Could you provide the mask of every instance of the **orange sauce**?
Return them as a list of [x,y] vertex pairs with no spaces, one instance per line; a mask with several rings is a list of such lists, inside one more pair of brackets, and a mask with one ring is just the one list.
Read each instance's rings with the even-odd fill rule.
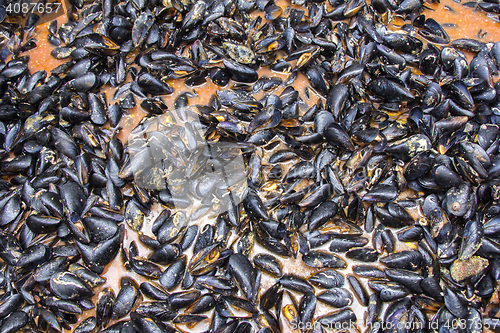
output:
[[54,11],[52,14],[42,16],[39,23],[35,28],[33,35],[36,39],[37,48],[23,53],[30,56],[29,67],[31,73],[41,70],[46,70],[49,77],[51,69],[53,69],[68,60],[59,60],[52,57],[50,53],[54,47],[48,42],[49,30],[49,26],[53,19],[57,20],[58,27],[62,24],[67,22],[66,14],[69,7],[68,1],[61,1],[61,6],[56,14]]
[[[49,34],[48,27],[51,22],[47,22],[35,28],[35,34],[37,41],[37,48],[33,50],[24,53],[30,55],[30,60],[28,64],[31,73],[41,70],[46,70],[49,77],[51,70],[69,60],[61,60],[53,58],[50,53],[54,47],[48,42],[47,38]],[[59,18],[57,23],[62,22],[62,18]]]
[[439,5],[435,6],[434,10],[425,10],[423,14],[428,18],[433,18],[442,25],[452,41],[456,39],[465,38],[479,39],[484,42],[496,42],[500,41],[500,24],[487,16],[484,11],[467,7],[452,0],[441,0]]

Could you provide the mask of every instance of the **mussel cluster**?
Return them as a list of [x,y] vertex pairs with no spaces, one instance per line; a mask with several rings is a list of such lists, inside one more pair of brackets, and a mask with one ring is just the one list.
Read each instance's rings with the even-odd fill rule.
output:
[[[28,50],[36,53],[36,13],[29,14],[23,26],[4,20],[0,28],[0,144],[0,332],[89,332],[152,333],[197,330],[209,332],[327,332],[349,323],[366,332],[482,332],[484,327],[500,331],[496,317],[499,307],[492,301],[500,274],[500,98],[500,81],[494,81],[500,67],[500,45],[466,38],[452,41],[439,23],[422,13],[426,4],[418,0],[313,0],[295,0],[285,5],[272,0],[71,0],[66,24],[50,23],[48,40],[53,46],[52,56],[65,62],[48,73],[43,70],[30,74]],[[122,277],[118,291],[106,286],[105,270],[116,259],[138,278]],[[118,138],[128,114],[137,107],[147,113],[125,143]],[[210,83],[219,87],[204,106],[190,103],[200,86]],[[310,276],[283,265],[289,259],[310,268]],[[114,86],[114,103],[109,103],[103,87]],[[497,12],[497,2],[480,2],[479,7]],[[395,17],[405,22],[404,26],[388,28]],[[187,90],[174,91],[173,82],[183,82]],[[138,233],[137,241],[124,242],[129,233]],[[303,78],[308,86],[296,84]]]

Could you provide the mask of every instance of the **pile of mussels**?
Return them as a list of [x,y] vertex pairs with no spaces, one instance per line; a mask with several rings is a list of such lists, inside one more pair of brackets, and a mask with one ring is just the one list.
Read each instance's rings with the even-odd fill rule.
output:
[[[471,39],[451,40],[440,24],[422,14],[426,4],[418,0],[312,0],[294,0],[286,9],[269,0],[98,0],[94,1],[72,0],[65,24],[50,23],[48,39],[53,46],[52,56],[65,62],[51,71],[29,72],[27,51],[36,52],[35,28],[40,17],[32,12],[23,25],[1,22],[0,117],[0,290],[0,332],[30,332],[173,332],[208,321],[207,332],[233,332],[330,331],[333,324],[364,321],[367,332],[481,332],[484,325],[499,331],[495,318],[499,309],[491,302],[500,276],[500,129],[500,83],[493,80],[500,67],[500,45]],[[141,283],[123,276],[119,291],[104,287],[103,271],[114,260],[122,260],[124,267],[142,277]],[[117,137],[128,110],[137,106],[148,113],[133,132],[134,141],[123,144]],[[210,81],[220,86],[207,105],[190,105],[196,87]],[[296,258],[317,272],[308,277],[282,273],[285,257]],[[194,92],[180,93],[169,111],[164,96],[174,93],[172,80],[183,80]],[[143,233],[154,204],[163,208],[150,227],[152,234]],[[115,87],[115,104],[107,104],[103,86]],[[140,240],[124,247],[125,232],[137,232]],[[475,6],[496,13],[500,5],[489,1]],[[321,95],[317,103],[307,108],[303,96]],[[364,318],[355,318],[354,301],[365,307]],[[407,22],[398,31],[388,25],[395,17]],[[305,74],[309,87],[294,87],[294,81]],[[202,229],[189,221],[212,218]],[[332,311],[316,315],[319,304],[327,304]],[[352,275],[337,272],[352,263]],[[271,75],[261,75],[261,68],[269,68]],[[399,323],[420,324],[416,326],[390,326]],[[274,281],[264,289],[263,278]],[[474,54],[470,63],[463,51]],[[266,250],[254,255],[257,245]],[[286,73],[286,81],[273,73]]]

